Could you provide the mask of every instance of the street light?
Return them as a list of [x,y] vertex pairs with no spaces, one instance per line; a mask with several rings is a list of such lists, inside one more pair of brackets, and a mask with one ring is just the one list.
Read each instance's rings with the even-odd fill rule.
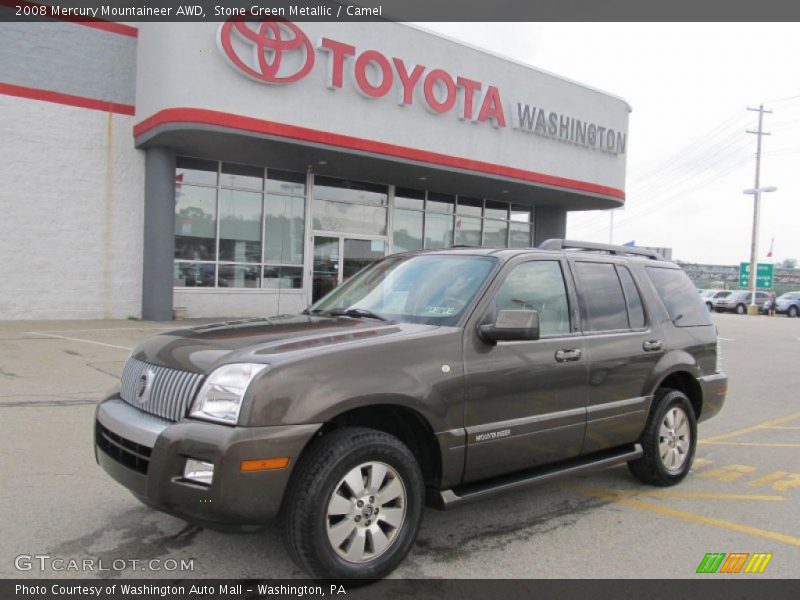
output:
[[773,186],[765,186],[742,190],[745,195],[754,195],[754,211],[750,263],[750,280],[751,302],[748,308],[748,314],[758,314],[758,309],[755,301],[757,285],[757,263],[758,235],[760,211],[760,197],[762,193],[767,193],[777,191],[777,187]]

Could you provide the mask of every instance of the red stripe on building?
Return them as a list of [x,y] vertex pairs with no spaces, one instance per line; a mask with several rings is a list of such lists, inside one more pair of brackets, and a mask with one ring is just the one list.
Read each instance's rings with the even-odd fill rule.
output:
[[133,116],[135,112],[135,106],[62,93],[0,82],[0,94],[78,107]]
[[27,0],[0,0],[0,6],[6,6],[12,8],[27,6],[28,7],[34,7],[45,6],[47,9],[47,14],[41,17],[59,20],[89,27],[108,32],[131,37],[138,38],[138,29],[124,24],[118,23],[90,17],[73,17],[54,14],[53,7],[49,5],[35,3]]
[[178,123],[213,125],[260,134],[322,144],[334,147],[367,152],[380,155],[506,177],[556,187],[608,196],[625,201],[625,191],[616,188],[485,162],[345,135],[333,133],[211,110],[191,108],[171,108],[160,111],[134,126],[134,136],[138,137],[162,125]]

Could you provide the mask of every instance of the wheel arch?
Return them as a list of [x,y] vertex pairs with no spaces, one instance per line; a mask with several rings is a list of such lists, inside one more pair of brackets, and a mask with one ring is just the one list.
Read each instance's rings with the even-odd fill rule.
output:
[[663,375],[653,389],[653,394],[660,388],[674,389],[679,391],[686,395],[689,399],[695,412],[695,416],[699,421],[703,406],[703,394],[701,385],[697,380],[697,375],[690,368],[684,368],[678,367]]

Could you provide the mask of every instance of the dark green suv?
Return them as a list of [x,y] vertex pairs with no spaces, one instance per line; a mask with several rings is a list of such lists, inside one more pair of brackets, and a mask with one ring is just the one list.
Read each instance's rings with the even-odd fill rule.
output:
[[400,563],[416,539],[425,503],[444,508],[553,478],[626,462],[636,478],[659,487],[679,483],[691,468],[697,438],[696,422],[715,416],[723,404],[728,380],[718,366],[717,332],[693,284],[678,267],[648,250],[551,240],[538,249],[455,248],[393,255],[373,264],[299,315],[226,322],[167,333],[144,341],[133,352],[124,369],[120,389],[97,407],[95,434],[96,458],[106,471],[148,505],[210,528],[254,529],[279,516],[290,554],[303,569],[317,577],[383,578]]

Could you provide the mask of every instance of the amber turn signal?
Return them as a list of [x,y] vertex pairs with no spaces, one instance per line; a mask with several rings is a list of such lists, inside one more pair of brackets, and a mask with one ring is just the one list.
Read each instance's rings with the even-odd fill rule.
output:
[[285,468],[289,463],[289,457],[281,457],[279,458],[274,458],[250,460],[241,461],[241,472],[250,472],[281,469]]

